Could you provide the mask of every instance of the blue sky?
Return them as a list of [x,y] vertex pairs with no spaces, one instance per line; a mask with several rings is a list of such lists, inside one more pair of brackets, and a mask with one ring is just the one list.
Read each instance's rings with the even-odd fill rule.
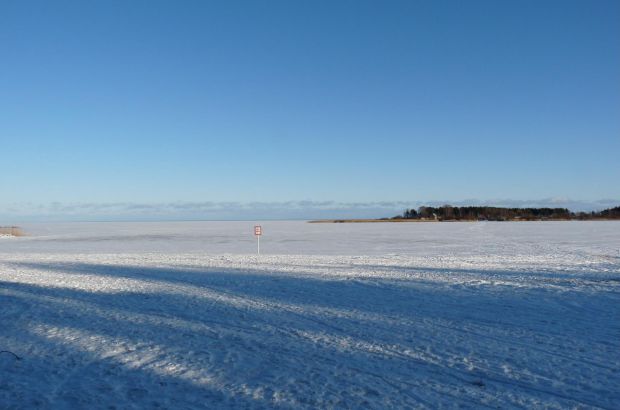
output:
[[[0,0],[0,139],[3,165],[0,180],[0,214],[51,214],[68,205],[88,216],[88,205],[197,203],[274,204],[304,203],[364,204],[436,201],[463,202],[533,201],[593,204],[620,198],[620,1],[266,1],[262,2],[146,1],[33,2]],[[359,209],[352,205],[349,215],[356,216]]]

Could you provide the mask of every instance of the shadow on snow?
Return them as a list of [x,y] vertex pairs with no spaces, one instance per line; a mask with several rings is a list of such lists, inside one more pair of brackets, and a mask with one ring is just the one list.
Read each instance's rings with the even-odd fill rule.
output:
[[[583,295],[577,307],[566,302],[559,293],[540,289],[515,290],[509,287],[497,287],[487,292],[416,279],[409,281],[382,279],[313,278],[309,276],[225,268],[185,269],[70,263],[21,263],[20,267],[103,278],[127,279],[146,287],[142,290],[105,291],[0,281],[0,323],[22,361],[14,364],[10,358],[0,357],[0,376],[12,375],[0,384],[0,401],[15,402],[20,394],[30,407],[107,407],[129,402],[136,407],[220,408],[267,407],[374,407],[454,405],[455,401],[470,406],[513,406],[538,400],[562,406],[588,405],[605,407],[620,402],[620,395],[599,382],[603,374],[611,384],[620,380],[613,364],[618,362],[617,326],[610,326],[618,316],[618,296]],[[538,361],[554,362],[564,374],[579,365],[584,373],[593,372],[589,385],[579,386],[578,395],[567,394],[568,386],[556,389],[522,373],[517,379],[482,361],[490,357],[551,380],[556,375],[537,366]],[[593,343],[610,354],[611,361],[572,351],[568,347],[580,348]],[[558,338],[572,339],[570,346],[558,345]],[[32,389],[37,383],[46,385],[43,394]],[[570,380],[555,380],[556,384],[568,384]],[[506,275],[523,275],[519,272],[502,272]],[[10,342],[0,334],[0,343]]]

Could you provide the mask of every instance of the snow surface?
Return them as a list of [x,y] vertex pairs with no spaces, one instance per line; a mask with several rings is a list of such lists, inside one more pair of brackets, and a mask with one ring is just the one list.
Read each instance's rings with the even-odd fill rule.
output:
[[620,222],[313,224],[301,222],[263,222],[262,255],[254,255],[253,222],[177,222],[173,223],[89,223],[24,225],[28,237],[0,239],[0,352],[0,409],[60,408],[378,408],[620,408]]

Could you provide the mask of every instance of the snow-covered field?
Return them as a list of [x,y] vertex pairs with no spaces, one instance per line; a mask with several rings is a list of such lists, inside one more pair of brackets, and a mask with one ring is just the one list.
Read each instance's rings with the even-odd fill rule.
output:
[[29,237],[0,239],[0,351],[0,409],[136,408],[556,408],[620,408],[620,222],[313,224],[301,222],[263,222],[262,255],[255,255],[255,242],[249,222],[181,222],[173,223],[78,223],[22,226]]

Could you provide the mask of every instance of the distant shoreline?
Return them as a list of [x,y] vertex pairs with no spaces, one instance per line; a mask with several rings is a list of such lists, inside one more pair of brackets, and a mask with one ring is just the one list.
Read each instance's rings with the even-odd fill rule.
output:
[[511,222],[534,221],[559,221],[588,220],[593,221],[620,220],[620,207],[611,208],[596,212],[572,212],[566,208],[510,208],[487,206],[458,206],[445,205],[440,207],[421,206],[417,209],[405,209],[401,215],[374,219],[362,218],[313,220],[309,223],[366,223],[389,222],[471,222],[484,221]]
[[336,219],[314,220],[307,221],[310,223],[386,223],[422,223],[465,222],[569,222],[576,221],[580,222],[599,221],[618,221],[618,219],[612,218],[600,218],[596,219],[518,219],[496,220],[473,220],[468,219],[452,220],[439,220],[429,219],[425,220],[419,219]]
[[14,226],[0,226],[0,236],[9,237],[17,237],[24,236],[24,234],[20,227]]

